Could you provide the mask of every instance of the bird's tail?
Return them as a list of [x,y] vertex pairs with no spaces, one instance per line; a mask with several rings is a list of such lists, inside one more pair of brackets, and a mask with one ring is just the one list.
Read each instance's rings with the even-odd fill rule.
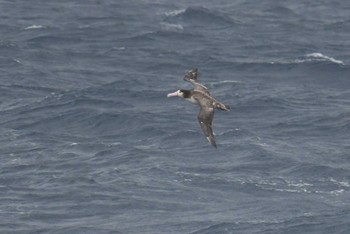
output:
[[221,104],[223,103],[216,102],[215,105],[216,108],[222,110],[226,111],[230,111],[230,107],[227,105]]

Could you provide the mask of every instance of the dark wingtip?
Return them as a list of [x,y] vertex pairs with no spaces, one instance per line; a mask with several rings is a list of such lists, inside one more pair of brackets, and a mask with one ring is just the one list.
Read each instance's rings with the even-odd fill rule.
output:
[[222,104],[223,103],[217,103],[213,106],[216,106],[214,107],[220,110],[229,111],[230,111],[230,106]]
[[207,139],[212,146],[216,148],[217,148],[217,146],[215,140],[212,136],[208,136],[210,137],[207,137]]
[[187,81],[192,80],[196,81],[197,79],[198,72],[198,68],[193,68],[189,71],[188,71],[183,79]]

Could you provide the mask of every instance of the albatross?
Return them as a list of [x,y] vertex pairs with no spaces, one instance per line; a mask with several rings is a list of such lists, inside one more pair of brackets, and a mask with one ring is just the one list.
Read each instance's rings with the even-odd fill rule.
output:
[[217,148],[216,142],[213,134],[212,127],[212,123],[214,115],[214,110],[217,109],[225,111],[229,111],[230,107],[219,102],[210,95],[208,88],[198,82],[197,78],[198,74],[198,68],[194,68],[187,72],[183,79],[189,82],[193,85],[193,89],[189,90],[181,89],[167,95],[167,97],[180,97],[193,103],[200,106],[200,110],[198,116],[198,120],[202,130],[207,139],[211,145]]

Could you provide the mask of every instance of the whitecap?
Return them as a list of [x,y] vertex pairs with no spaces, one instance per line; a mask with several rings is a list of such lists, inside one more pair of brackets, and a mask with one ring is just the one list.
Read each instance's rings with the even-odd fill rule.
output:
[[40,25],[33,25],[26,27],[25,30],[34,29],[39,29],[46,28],[44,26]]
[[301,188],[309,186],[313,186],[313,184],[307,183],[300,181],[300,183],[288,183],[287,186],[290,187],[299,187]]
[[330,192],[330,194],[338,196],[336,195],[338,195],[345,192],[345,190],[343,189],[338,189],[340,190],[335,190]]
[[165,23],[161,23],[161,26],[167,31],[183,31],[184,28],[183,27],[181,24],[173,24],[167,23],[163,22]]
[[120,145],[123,143],[119,142],[114,142],[106,145],[111,146],[115,146]]
[[331,62],[340,64],[344,65],[344,62],[340,60],[335,59],[331,57],[323,55],[322,53],[310,53],[312,54],[307,54],[306,56],[311,58],[315,58],[318,59],[331,61]]
[[339,186],[349,188],[350,186],[349,182],[345,181],[338,181],[333,178],[330,178],[330,181]]
[[123,47],[112,47],[112,50],[118,50],[119,51],[124,50],[127,48]]
[[179,10],[175,10],[168,12],[165,13],[166,16],[171,16],[171,17],[179,15],[185,12],[187,10],[185,9],[181,9]]
[[16,63],[24,65],[23,64],[19,59],[14,59],[16,58],[13,59]]
[[326,61],[338,64],[345,65],[345,63],[343,61],[339,60],[336,59],[322,54],[322,53],[315,52],[315,53],[306,54],[305,57],[307,58],[303,59],[296,59],[295,61],[296,63],[300,63],[316,61]]
[[142,150],[149,150],[154,148],[154,145],[137,145],[139,146],[134,146],[135,149]]

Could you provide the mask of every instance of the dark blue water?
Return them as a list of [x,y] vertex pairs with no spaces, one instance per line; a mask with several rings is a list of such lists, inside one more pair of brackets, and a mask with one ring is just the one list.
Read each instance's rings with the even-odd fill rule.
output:
[[[0,6],[0,233],[219,233],[325,233],[350,234],[350,1],[246,1],[242,0],[198,1],[105,0],[57,1],[2,1]],[[231,106],[231,112],[216,112],[213,127],[218,146],[217,150],[207,142],[197,121],[198,107],[177,98],[167,99],[165,94],[191,86],[181,78],[192,67],[199,67],[201,82],[207,86],[216,99]]]

